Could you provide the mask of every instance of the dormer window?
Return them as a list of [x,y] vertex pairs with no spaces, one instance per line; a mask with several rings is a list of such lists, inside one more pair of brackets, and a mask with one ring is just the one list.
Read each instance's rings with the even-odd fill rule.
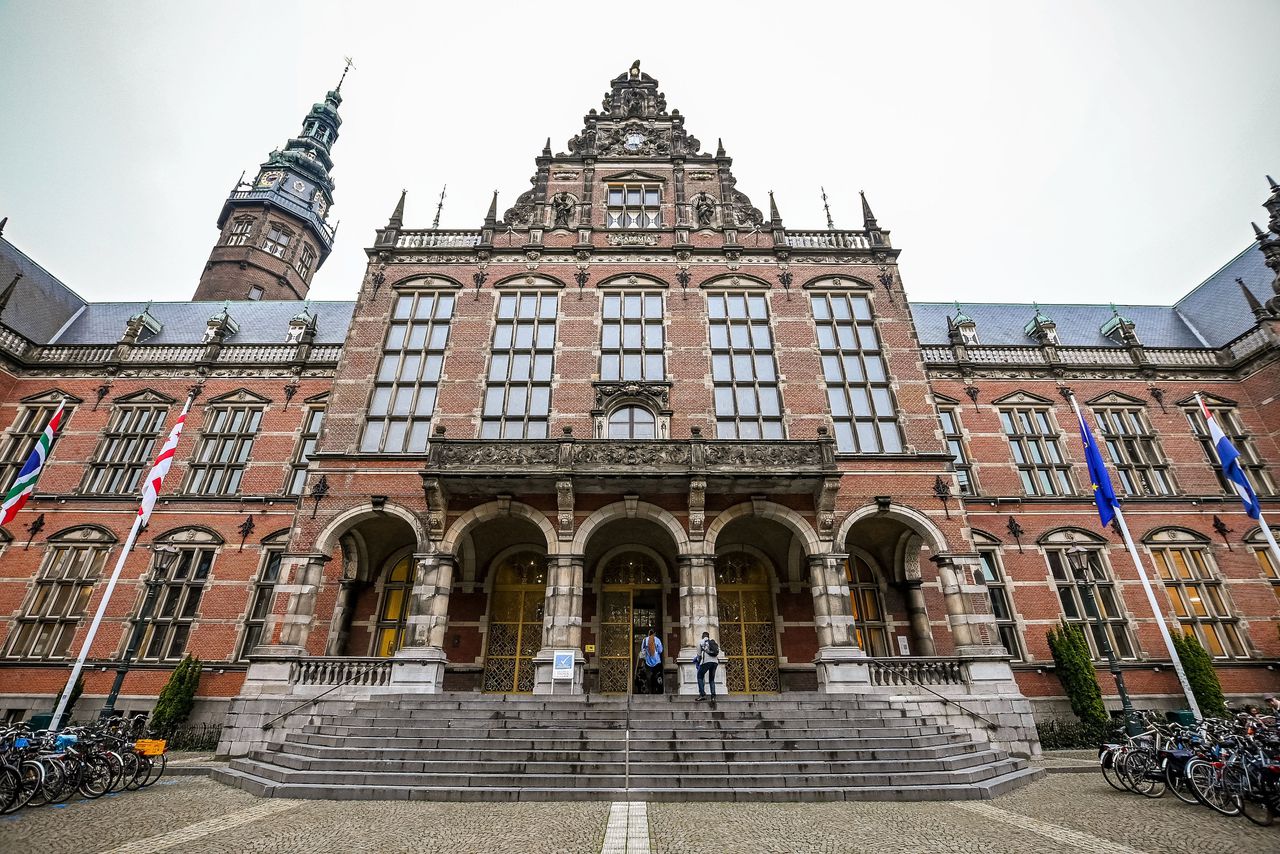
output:
[[607,197],[606,226],[612,229],[645,229],[661,227],[661,190],[658,184],[629,184],[612,184],[608,186]]

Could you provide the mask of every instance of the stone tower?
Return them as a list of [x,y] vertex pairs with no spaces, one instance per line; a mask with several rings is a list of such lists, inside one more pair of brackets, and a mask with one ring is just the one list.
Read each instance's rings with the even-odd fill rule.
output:
[[336,231],[325,219],[333,202],[331,149],[338,136],[341,120],[338,113],[342,80],[305,117],[300,135],[288,141],[283,150],[273,150],[252,181],[241,180],[231,191],[219,215],[220,236],[209,257],[194,294],[193,300],[301,300],[307,296],[313,275],[329,255]]

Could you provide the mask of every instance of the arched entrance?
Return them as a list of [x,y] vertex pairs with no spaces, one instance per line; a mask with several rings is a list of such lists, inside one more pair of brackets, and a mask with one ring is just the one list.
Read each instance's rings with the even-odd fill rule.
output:
[[644,550],[624,549],[604,558],[599,574],[600,581],[599,690],[603,693],[629,693],[636,688],[636,665],[644,639],[651,628],[661,635],[663,624],[663,571],[657,560]]
[[721,659],[724,663],[728,691],[735,693],[772,693],[780,690],[776,635],[770,570],[759,556],[745,551],[721,553],[716,560],[716,587],[718,602]]
[[374,643],[373,656],[390,657],[402,646],[408,611],[408,605],[413,583],[411,555],[407,554],[392,564],[384,576],[383,588],[381,592],[374,631]]
[[486,692],[507,693],[529,693],[533,692],[535,672],[533,659],[541,647],[547,580],[546,559],[541,553],[527,550],[520,550],[500,559],[495,570],[491,595],[482,689]]

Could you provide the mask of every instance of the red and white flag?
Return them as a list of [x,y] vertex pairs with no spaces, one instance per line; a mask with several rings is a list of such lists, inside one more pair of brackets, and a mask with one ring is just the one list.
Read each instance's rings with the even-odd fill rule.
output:
[[171,466],[191,402],[189,397],[144,482],[144,488],[138,514],[142,519],[142,525],[146,525],[157,500],[163,480]]

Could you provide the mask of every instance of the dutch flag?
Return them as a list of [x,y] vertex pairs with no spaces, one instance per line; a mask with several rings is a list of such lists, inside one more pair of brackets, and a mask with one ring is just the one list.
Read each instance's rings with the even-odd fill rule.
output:
[[1239,461],[1239,452],[1217,424],[1205,402],[1197,394],[1197,399],[1200,405],[1223,472],[1239,496],[1249,517],[1257,520],[1261,514],[1261,508],[1259,500],[1251,486]]

